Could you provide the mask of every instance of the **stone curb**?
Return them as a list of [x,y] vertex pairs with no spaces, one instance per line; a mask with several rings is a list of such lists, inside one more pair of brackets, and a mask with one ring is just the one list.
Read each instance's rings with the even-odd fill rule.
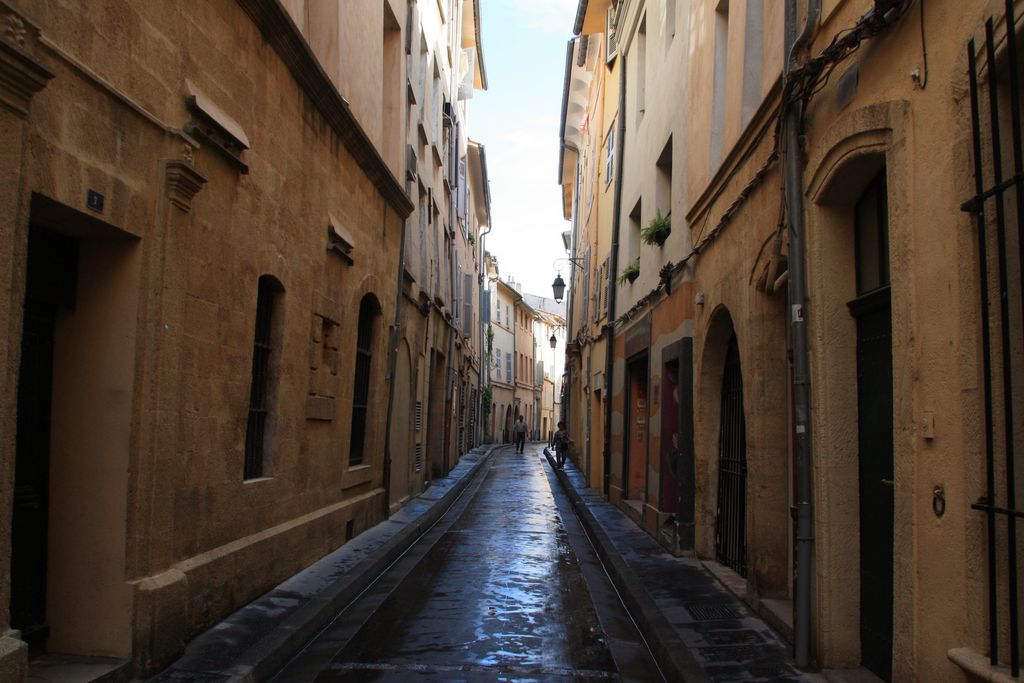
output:
[[690,654],[674,629],[643,586],[639,578],[623,559],[608,536],[563,470],[556,468],[552,456],[544,454],[592,540],[614,586],[619,593],[668,680],[695,683],[710,680],[704,670]]
[[[419,515],[320,593],[286,614],[263,636],[250,645],[228,665],[219,670],[215,667],[188,665],[188,653],[150,681],[154,683],[183,680],[246,683],[268,680],[307,642],[334,619],[335,615],[363,591],[392,563],[447,512],[500,444],[484,445],[478,459],[434,502]],[[254,602],[265,600],[272,602],[273,589]],[[205,637],[219,629],[216,625],[196,639]]]

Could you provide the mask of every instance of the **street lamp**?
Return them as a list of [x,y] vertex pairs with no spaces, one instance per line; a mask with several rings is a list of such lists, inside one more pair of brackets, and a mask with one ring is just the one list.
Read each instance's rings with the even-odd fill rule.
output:
[[557,347],[557,338],[555,334],[553,333],[549,339],[549,342],[552,349],[556,349]]
[[[564,297],[566,287],[566,283],[562,278],[560,272],[558,272],[555,279],[552,284],[552,288],[554,299],[556,303],[561,303]],[[582,268],[579,262],[583,259],[579,257],[567,257],[556,259],[552,264],[553,268],[560,261],[568,261],[573,267]]]
[[566,283],[558,272],[552,286],[555,303],[561,303],[563,299],[566,287]]

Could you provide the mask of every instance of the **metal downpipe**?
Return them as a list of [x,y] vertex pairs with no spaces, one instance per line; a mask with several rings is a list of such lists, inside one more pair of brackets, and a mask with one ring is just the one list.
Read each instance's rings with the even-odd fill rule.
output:
[[[806,313],[805,306],[807,300],[805,222],[802,188],[803,164],[800,141],[800,127],[802,119],[801,101],[785,102],[784,139],[784,181],[790,245],[788,298],[794,362],[794,397],[796,417],[797,481],[797,581],[795,601],[795,660],[798,667],[807,667],[810,661],[811,578],[813,543],[811,483],[810,384]],[[796,66],[796,54],[808,41],[820,14],[821,0],[809,0],[807,18],[802,32],[797,36],[797,0],[787,0],[785,11],[785,37],[787,60],[787,76]]]

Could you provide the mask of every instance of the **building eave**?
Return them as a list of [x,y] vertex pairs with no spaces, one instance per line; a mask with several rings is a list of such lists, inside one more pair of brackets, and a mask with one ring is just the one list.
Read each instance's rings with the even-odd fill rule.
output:
[[292,76],[324,118],[360,167],[392,208],[404,219],[413,212],[414,205],[372,141],[354,116],[347,102],[331,80],[280,0],[236,0],[239,6],[250,18],[287,67]]

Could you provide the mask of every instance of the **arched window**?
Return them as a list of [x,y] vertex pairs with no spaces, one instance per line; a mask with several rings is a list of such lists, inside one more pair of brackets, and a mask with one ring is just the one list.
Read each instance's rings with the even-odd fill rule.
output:
[[364,452],[372,359],[372,350],[375,336],[376,320],[380,313],[380,306],[373,294],[366,294],[360,304],[356,351],[349,459],[349,467],[360,465],[364,463]]
[[284,290],[280,282],[270,274],[259,277],[258,286],[250,394],[245,443],[244,479],[262,478],[269,468],[267,442],[274,431],[275,417],[272,410],[275,396],[280,362],[281,319],[281,300]]

